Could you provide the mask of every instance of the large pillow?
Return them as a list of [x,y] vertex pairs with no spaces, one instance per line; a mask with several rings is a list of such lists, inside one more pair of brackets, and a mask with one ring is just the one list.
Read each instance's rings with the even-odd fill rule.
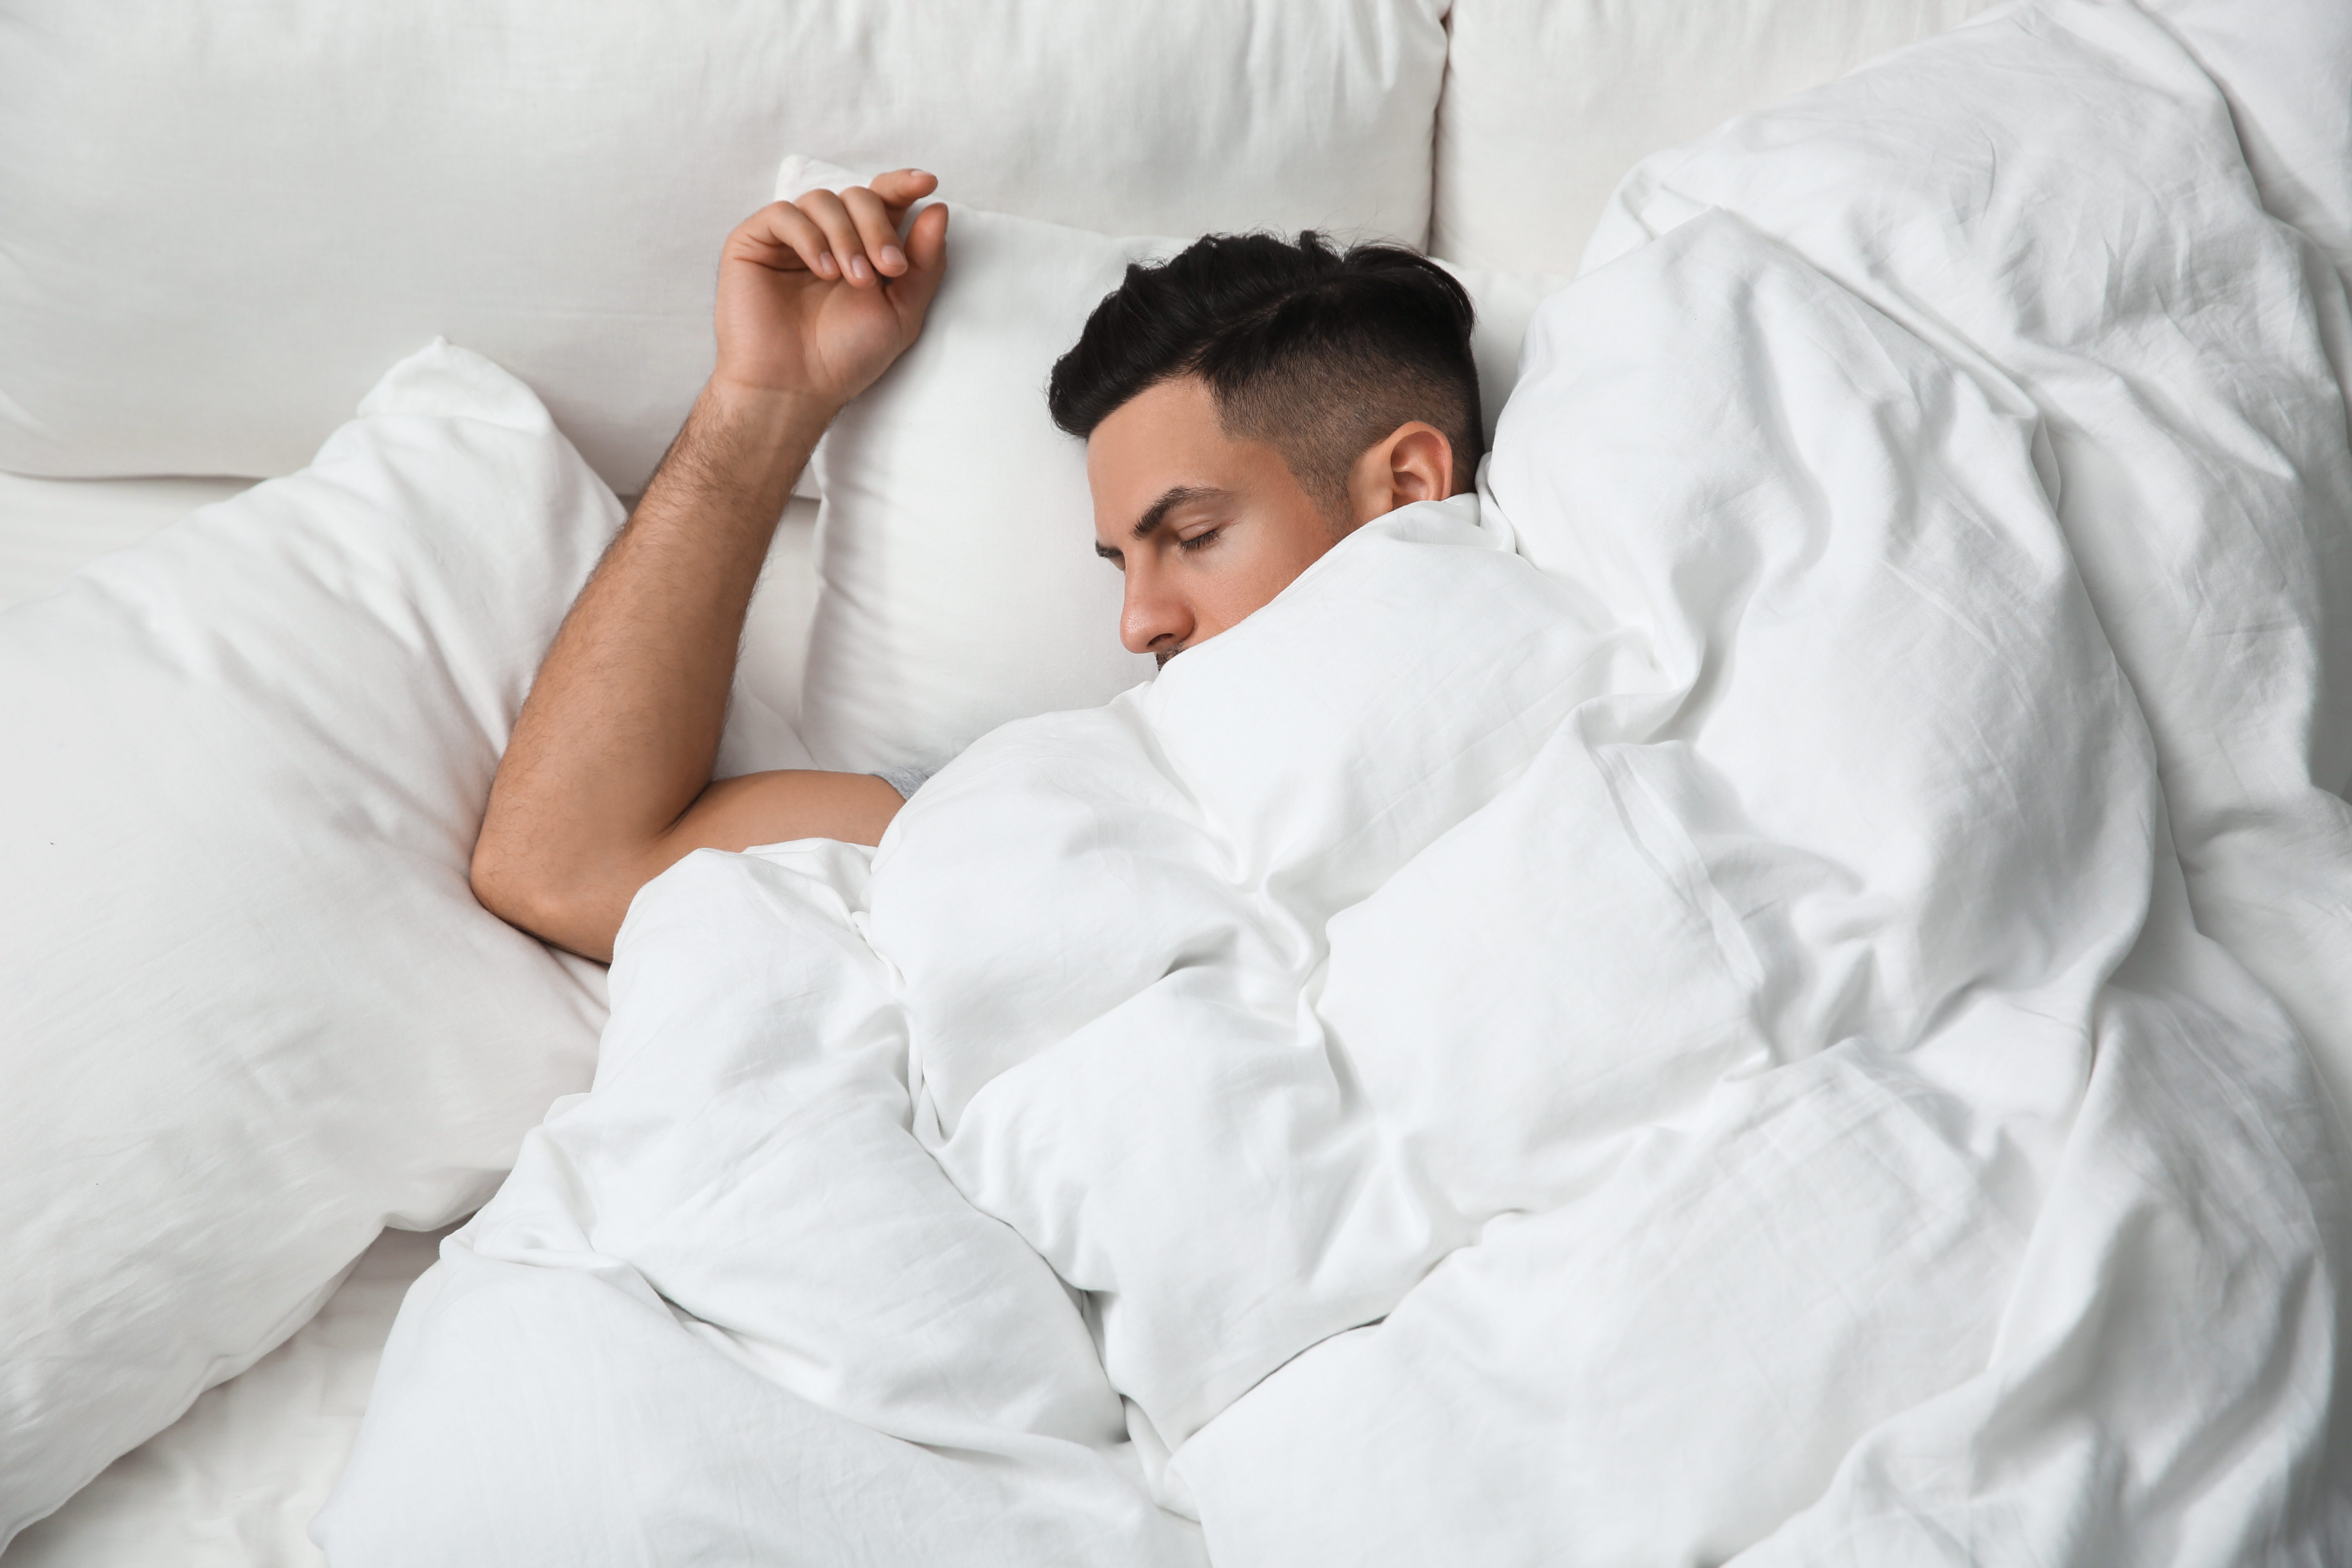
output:
[[554,1097],[586,1086],[603,1012],[600,970],[563,959],[480,910],[468,892],[467,865],[491,774],[541,650],[622,513],[523,385],[478,356],[441,344],[398,363],[305,470],[210,507],[79,572],[58,593],[0,614],[0,1543],[298,1328],[383,1225],[432,1227],[478,1204]]
[[[1126,652],[1118,640],[1120,577],[1096,556],[1083,446],[1052,426],[1044,399],[1049,370],[1130,261],[1171,254],[1183,239],[1110,237],[952,204],[947,274],[917,343],[833,425],[813,465],[822,499],[817,541],[819,579],[800,710],[800,732],[819,765],[856,770],[937,764],[992,727],[1030,714],[1097,704],[1151,674],[1153,660]],[[1489,430],[1511,383],[1527,322],[1556,278],[1459,268],[1480,310],[1475,349]],[[781,197],[850,177],[799,158],[787,158],[777,181]]]
[[49,480],[0,473],[0,611],[54,591],[76,570],[107,551],[127,547],[197,508],[232,497],[246,487],[246,481],[225,478],[131,478],[105,480]]
[[1870,56],[1939,31],[1986,7],[1992,0],[1675,0],[1667,4],[1612,4],[1601,0],[1455,0],[1450,16],[1452,44],[1440,112],[1431,247],[1440,256],[1489,267],[1571,273],[1615,184],[1643,157],[1708,132],[1724,120],[1838,76]]
[[717,245],[763,198],[779,146],[803,146],[857,168],[923,165],[958,199],[1110,232],[1187,233],[1215,226],[1318,224],[1424,237],[1433,117],[1444,64],[1444,0],[1192,0],[1173,6],[1046,0],[651,0],[576,6],[535,0],[15,0],[0,34],[0,468],[62,477],[155,472],[279,474],[299,466],[394,357],[438,332],[477,347],[530,383],[599,472],[624,495],[639,489],[707,373]]

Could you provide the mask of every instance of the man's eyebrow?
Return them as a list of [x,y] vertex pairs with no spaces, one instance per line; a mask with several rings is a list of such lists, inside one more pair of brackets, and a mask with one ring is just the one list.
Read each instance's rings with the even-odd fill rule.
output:
[[1161,526],[1171,510],[1192,502],[1224,496],[1227,492],[1216,487],[1179,485],[1165,491],[1145,511],[1131,530],[1131,538],[1138,541],[1146,539]]

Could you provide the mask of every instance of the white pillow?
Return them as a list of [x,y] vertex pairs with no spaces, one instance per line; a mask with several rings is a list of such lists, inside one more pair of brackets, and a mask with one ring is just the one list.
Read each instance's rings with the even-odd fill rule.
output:
[[951,204],[948,269],[916,345],[834,422],[813,465],[821,497],[816,548],[819,577],[800,708],[801,733],[819,765],[861,771],[940,763],[998,723],[1037,712],[1095,705],[1150,675],[1153,660],[1127,653],[1118,642],[1119,575],[1096,555],[1082,446],[1052,426],[1044,399],[1050,367],[1129,262],[1181,247],[1176,240],[1117,239]]
[[199,507],[232,497],[247,487],[247,481],[225,478],[131,478],[105,480],[46,480],[0,473],[0,610],[55,591],[74,571],[110,550],[128,547]]
[[1587,238],[1618,181],[1642,158],[1704,133],[1723,121],[1838,76],[1871,56],[1944,29],[1989,5],[1992,0],[1675,0],[1670,4],[1595,4],[1589,0],[1456,0],[1450,12],[1451,48],[1439,120],[1431,248],[1439,255],[1485,266],[1574,273]]
[[0,614],[0,1543],[298,1328],[384,1224],[432,1227],[483,1200],[553,1097],[586,1087],[603,1013],[601,970],[564,960],[483,911],[469,895],[466,868],[494,765],[542,649],[621,511],[523,385],[486,361],[444,343],[398,363],[305,470],[211,506],[77,574],[59,593]]
[[1427,229],[1431,137],[1444,59],[1444,0],[1193,0],[1164,6],[1034,0],[644,0],[571,6],[540,0],[14,0],[0,62],[0,468],[36,474],[283,473],[301,465],[392,359],[437,332],[479,348],[532,384],[598,471],[624,495],[640,489],[709,369],[715,251],[729,228],[765,199],[778,146],[804,146],[855,167],[927,166],[954,198],[1115,233],[1310,223],[1422,239]]
[[[1131,260],[1169,255],[1187,242],[1170,238],[1114,238],[951,204],[948,271],[917,344],[833,425],[814,464],[822,500],[816,552],[820,576],[800,711],[802,735],[819,765],[861,771],[942,762],[983,732],[1016,717],[1097,704],[1152,674],[1152,659],[1125,652],[1118,638],[1120,577],[1096,556],[1083,445],[1053,426],[1044,399],[1050,369]],[[1559,279],[1462,269],[1481,314],[1475,342],[1489,430],[1513,378],[1528,319]],[[850,176],[787,158],[778,182],[782,195]]]

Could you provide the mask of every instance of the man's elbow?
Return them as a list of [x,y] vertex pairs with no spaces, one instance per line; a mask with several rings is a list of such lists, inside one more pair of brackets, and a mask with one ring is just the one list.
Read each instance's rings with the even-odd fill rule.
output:
[[543,861],[516,855],[486,836],[477,846],[469,866],[469,884],[476,900],[490,913],[538,939],[601,962],[608,962],[619,921],[604,906],[611,901],[578,878],[555,871]]
[[546,925],[560,922],[564,900],[555,882],[540,868],[498,847],[486,836],[476,847],[469,867],[469,884],[475,899],[485,910],[520,929],[544,937]]

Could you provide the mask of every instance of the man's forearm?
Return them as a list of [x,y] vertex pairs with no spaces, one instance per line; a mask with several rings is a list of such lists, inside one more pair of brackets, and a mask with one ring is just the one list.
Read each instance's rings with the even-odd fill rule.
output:
[[733,848],[815,835],[876,842],[900,804],[891,785],[867,775],[781,771],[711,784],[746,608],[790,489],[833,413],[879,376],[914,340],[944,272],[947,211],[939,205],[908,217],[938,182],[921,171],[899,170],[840,193],[821,190],[761,208],[735,227],[721,248],[714,315],[715,372],[636,510],[573,606],[541,668],[495,780],[472,864],[473,889],[485,906],[515,924],[582,954],[607,957],[629,904],[643,883],[696,847]]
[[616,896],[623,907],[645,877],[634,859],[691,805],[710,780],[748,602],[790,490],[834,410],[808,399],[706,387],[634,513],[567,616],[539,673],[496,778],[475,859],[475,887],[499,913],[562,919],[562,911],[532,910],[553,895],[597,902]]

